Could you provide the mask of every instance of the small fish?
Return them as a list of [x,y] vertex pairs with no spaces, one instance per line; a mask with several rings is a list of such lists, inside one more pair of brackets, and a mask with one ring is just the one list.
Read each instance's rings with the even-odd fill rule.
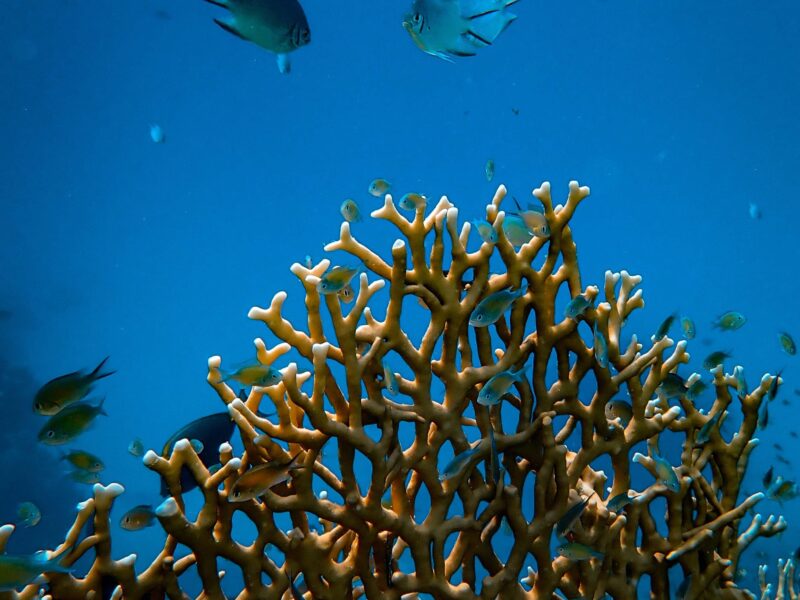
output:
[[138,505],[126,512],[120,519],[120,527],[125,530],[132,531],[138,531],[153,525],[155,521],[156,516],[152,506],[148,505]]
[[526,210],[523,210],[515,196],[514,201],[520,212],[516,214],[521,218],[530,233],[537,237],[544,238],[549,238],[551,234],[551,230],[548,222],[544,214],[543,208],[529,203]]
[[632,407],[629,401],[618,399],[612,399],[605,405],[605,415],[607,419],[612,420],[619,419],[623,427],[627,427],[632,418]]
[[724,411],[720,410],[712,416],[700,429],[695,440],[695,445],[701,446],[709,442],[712,431],[719,421]]
[[687,388],[686,392],[686,396],[690,399],[694,400],[708,388],[708,385],[700,379],[698,378]]
[[749,203],[749,215],[752,219],[756,220],[761,218],[762,214],[760,208],[757,204],[753,203]]
[[69,473],[70,479],[77,483],[88,485],[92,485],[101,482],[99,472],[93,472],[80,469],[75,469]]
[[12,592],[33,583],[41,575],[47,573],[72,573],[71,569],[60,564],[61,556],[49,560],[47,552],[42,551],[32,555],[20,555],[0,554],[0,592]]
[[355,266],[336,266],[332,268],[324,274],[317,285],[317,289],[319,293],[324,295],[337,294],[346,286],[350,284],[352,280],[361,270],[360,264]]
[[680,320],[684,336],[688,340],[694,339],[696,335],[696,329],[694,321],[690,317],[682,316]]
[[517,116],[520,114],[520,109],[515,107],[512,107],[511,110],[514,115]]
[[105,467],[103,461],[98,457],[90,453],[83,451],[72,451],[67,453],[62,454],[61,459],[66,460],[74,466],[75,468],[92,472],[101,472]]
[[585,545],[577,542],[564,542],[556,547],[556,552],[560,555],[575,561],[580,561],[594,559],[600,560],[604,558],[604,554]]
[[774,443],[772,444],[775,449],[779,451],[783,451],[784,450],[780,443]]
[[495,165],[494,160],[488,159],[485,165],[484,171],[487,182],[491,182],[494,176],[495,170]]
[[59,445],[67,443],[88,429],[98,415],[108,415],[103,409],[104,398],[96,405],[89,402],[79,402],[68,406],[56,414],[50,417],[38,434],[38,441],[48,445]]
[[734,369],[734,376],[736,380],[737,384],[737,395],[740,399],[744,399],[747,394],[747,390],[748,386],[744,374],[744,368],[738,365]]
[[790,461],[783,456],[782,455],[778,455],[777,458],[778,462],[783,463],[781,464],[789,465],[791,464]]
[[666,317],[663,321],[658,328],[654,336],[657,341],[667,336],[672,325],[677,316],[676,312]]
[[157,124],[151,124],[149,131],[150,137],[153,142],[157,144],[161,144],[165,142],[166,137],[162,127]]
[[345,220],[350,223],[357,222],[361,222],[362,218],[360,210],[355,200],[351,199],[345,199],[340,206],[340,213]]
[[132,455],[136,457],[141,457],[144,453],[144,444],[140,438],[136,438],[130,442],[128,446],[128,452]]
[[781,347],[786,354],[792,355],[796,355],[796,346],[794,341],[791,335],[785,331],[779,333],[778,337]]
[[38,507],[32,502],[26,501],[18,504],[16,511],[18,522],[26,527],[34,527],[41,521],[41,513]]
[[276,54],[279,71],[285,74],[290,73],[289,53],[310,43],[311,35],[308,21],[301,5],[297,0],[206,0],[211,3],[229,10],[231,15],[227,20],[214,19],[215,23],[226,31],[239,38],[253,43]]
[[658,387],[667,399],[678,397],[686,393],[687,389],[686,382],[678,373],[668,372]]
[[255,362],[241,367],[235,371],[222,373],[222,382],[234,380],[245,386],[270,387],[282,382],[282,375],[279,370],[270,365],[266,365],[259,362]]
[[289,481],[292,476],[292,472],[306,467],[299,463],[303,453],[297,453],[287,464],[274,464],[278,461],[273,461],[253,467],[240,476],[233,485],[228,498],[229,502],[243,502],[247,500],[257,498],[276,485]]
[[680,482],[676,473],[671,464],[662,457],[658,455],[653,455],[654,466],[659,482],[663,483],[668,489],[674,492],[680,491]]
[[449,62],[458,57],[474,56],[478,50],[490,46],[517,16],[506,9],[517,0],[413,0],[410,13],[404,15],[403,26],[419,49],[426,53]]
[[606,507],[609,511],[618,513],[622,511],[625,507],[631,504],[633,499],[629,496],[628,492],[623,492],[608,500]]
[[505,236],[513,246],[518,247],[528,243],[533,239],[534,235],[528,228],[521,216],[511,213],[506,214],[502,224],[502,229]]
[[781,368],[773,378],[768,389],[768,395],[769,401],[774,400],[777,395],[779,389],[781,377],[783,370]]
[[384,385],[386,390],[392,395],[397,395],[399,392],[399,384],[396,375],[384,358],[381,362],[383,369]]
[[728,311],[721,315],[712,323],[713,327],[717,328],[723,331],[732,331],[740,329],[746,322],[746,318],[743,314],[736,311]]
[[514,382],[520,382],[524,381],[527,367],[523,367],[516,372],[509,369],[496,374],[485,383],[480,392],[477,399],[478,404],[486,406],[497,405],[508,391]]
[[313,263],[312,258],[309,254],[304,257],[304,263],[303,261],[304,266],[308,269],[312,269],[313,267]]
[[83,399],[92,391],[94,383],[101,379],[112,375],[115,371],[101,372],[109,357],[105,357],[94,370],[87,374],[83,371],[77,371],[53,379],[43,385],[36,393],[33,404],[34,412],[41,415],[51,416],[56,414],[67,406]]
[[556,522],[555,533],[558,539],[566,539],[565,535],[570,530],[572,526],[580,517],[587,506],[591,496],[588,497],[583,499],[568,509],[561,518]]
[[407,193],[402,196],[398,204],[403,209],[413,211],[423,209],[426,205],[427,201],[426,197],[420,194],[411,192],[413,193]]
[[495,323],[512,304],[525,293],[527,287],[523,285],[516,290],[506,289],[493,293],[481,300],[471,314],[469,324],[475,327],[485,327]]
[[733,356],[729,353],[724,351],[714,351],[705,358],[703,362],[703,367],[706,369],[711,370],[723,364],[724,360]]
[[346,284],[337,294],[338,298],[343,302],[347,304],[352,303],[355,299],[355,293],[353,288],[351,284]]
[[470,460],[474,455],[480,451],[480,444],[477,445],[466,450],[456,455],[445,467],[440,473],[439,478],[442,482],[454,477],[460,473],[462,469]]
[[478,219],[471,220],[471,222],[477,231],[483,242],[492,244],[497,242],[498,236],[497,232],[491,224],[484,220]]
[[796,483],[790,480],[787,480],[780,476],[777,476],[766,492],[767,498],[777,501],[782,504],[784,501],[796,498],[798,494],[798,488]]
[[608,346],[604,336],[602,334],[597,328],[595,323],[594,332],[594,356],[600,366],[607,369],[609,365],[608,350]]
[[390,189],[391,185],[388,181],[384,179],[379,178],[372,181],[369,186],[368,191],[370,195],[377,197],[381,197],[385,195]]
[[579,317],[583,316],[588,309],[594,304],[583,295],[579,295],[569,301],[564,311],[565,318],[569,318],[577,321]]

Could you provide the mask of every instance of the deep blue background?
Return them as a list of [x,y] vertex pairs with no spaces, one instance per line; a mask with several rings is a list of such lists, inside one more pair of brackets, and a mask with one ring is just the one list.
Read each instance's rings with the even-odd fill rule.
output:
[[[78,446],[101,454],[109,465],[103,481],[120,480],[128,489],[115,514],[136,504],[155,501],[156,477],[125,452],[132,436],[156,448],[187,419],[223,408],[205,381],[207,357],[219,353],[229,362],[250,358],[253,338],[266,332],[245,314],[286,287],[288,313],[302,316],[301,290],[287,267],[307,254],[320,259],[323,244],[338,236],[340,201],[354,196],[366,214],[381,203],[365,193],[371,178],[387,177],[397,190],[449,195],[465,216],[479,216],[500,181],[522,199],[544,179],[553,182],[554,197],[562,197],[571,178],[594,190],[573,221],[585,284],[600,283],[606,268],[643,274],[647,309],[630,325],[644,338],[674,309],[693,315],[698,324],[695,359],[716,348],[732,350],[754,386],[762,373],[786,366],[783,400],[772,405],[772,422],[754,456],[748,487],[753,490],[775,455],[771,442],[781,443],[790,458],[798,451],[793,389],[798,387],[798,359],[781,353],[775,333],[784,328],[799,337],[797,253],[798,207],[794,177],[800,167],[798,103],[800,95],[800,9],[795,2],[519,2],[513,9],[520,17],[495,44],[475,57],[450,64],[419,52],[400,25],[407,3],[304,1],[314,41],[293,55],[293,73],[281,77],[271,54],[222,32],[210,21],[225,11],[199,1],[125,0],[102,9],[88,0],[36,3],[6,0],[0,20],[0,198],[2,215],[0,308],[10,311],[0,322],[5,420],[0,440],[8,474],[0,483],[0,521],[12,521],[16,502],[37,497],[45,517],[39,529],[15,533],[11,548],[28,549],[57,543],[71,515],[47,500],[53,486],[76,501],[89,493],[61,480],[57,452],[35,447],[40,422],[28,412],[35,386],[63,372],[93,365],[109,353],[117,374],[101,383],[109,415]],[[757,545],[772,561],[795,550],[797,505],[762,503],[760,512],[782,511],[792,524],[790,534]],[[368,221],[354,226],[357,236],[385,255],[395,235],[387,225]],[[115,556],[136,550],[148,557],[160,542],[155,532],[115,536]],[[728,308],[744,312],[749,323],[739,332],[713,335],[709,322]],[[149,124],[160,123],[168,139],[160,146],[149,139]],[[489,157],[497,163],[496,181],[487,184],[482,168]],[[762,207],[763,219],[749,218],[751,201]],[[797,477],[794,467],[776,466],[786,477]]]

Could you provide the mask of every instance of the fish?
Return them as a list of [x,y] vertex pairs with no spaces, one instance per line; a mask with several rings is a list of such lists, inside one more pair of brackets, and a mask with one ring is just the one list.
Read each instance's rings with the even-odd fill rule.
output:
[[141,457],[144,453],[144,444],[140,438],[136,438],[130,442],[128,446],[128,452],[132,455],[136,457]]
[[103,408],[104,398],[97,404],[85,401],[69,405],[58,413],[50,417],[43,427],[39,430],[38,440],[47,445],[61,445],[69,442],[88,429],[98,415],[108,415]]
[[750,217],[755,220],[760,219],[762,215],[760,207],[754,203],[749,203],[749,208],[748,212]]
[[242,502],[259,497],[276,485],[289,481],[292,471],[304,468],[299,462],[303,455],[298,452],[288,463],[278,464],[275,460],[253,467],[240,476],[233,485],[228,496],[228,502]]
[[778,475],[766,491],[767,498],[777,501],[782,504],[784,501],[793,499],[798,496],[798,489],[797,484],[793,481],[787,480]]
[[402,24],[417,47],[425,53],[452,63],[455,58],[473,56],[481,49],[491,45],[517,16],[506,9],[518,0],[413,0],[410,12],[405,15]]
[[694,339],[696,335],[696,327],[694,321],[690,317],[686,316],[682,316],[680,320],[682,330],[683,330],[684,337],[688,340]]
[[412,193],[407,193],[402,196],[398,204],[402,209],[414,211],[422,209],[426,206],[427,200],[425,196],[418,193],[410,192]]
[[80,469],[75,469],[68,474],[71,480],[77,483],[88,485],[92,485],[101,482],[99,472],[93,472]]
[[361,270],[360,264],[352,266],[335,266],[325,273],[317,284],[317,289],[319,293],[324,295],[337,294],[346,286],[349,285],[352,280]]
[[472,312],[469,322],[473,327],[486,327],[496,322],[511,305],[526,292],[527,288],[524,284],[519,288],[515,290],[509,288],[492,293],[481,300]]
[[340,206],[340,213],[345,220],[350,223],[362,221],[362,216],[358,205],[354,199],[345,199]]
[[781,464],[789,465],[791,464],[790,461],[783,456],[782,455],[778,455],[777,458],[778,462],[783,463]]
[[381,362],[383,369],[384,385],[386,390],[392,395],[397,395],[399,391],[399,384],[396,375],[384,358]]
[[513,246],[518,247],[528,243],[533,239],[534,235],[529,229],[522,217],[516,214],[510,213],[505,215],[502,225],[502,229],[505,236]]
[[35,527],[41,520],[41,511],[33,502],[25,501],[18,504],[16,511],[18,522],[26,527]]
[[347,284],[337,293],[337,297],[343,302],[347,304],[352,303],[355,299],[355,293],[353,288],[351,284]]
[[444,468],[439,475],[439,480],[443,482],[454,477],[460,473],[465,465],[467,464],[474,455],[480,451],[480,443],[475,446],[468,449],[456,455]]
[[633,500],[626,491],[619,494],[607,501],[606,508],[610,511],[620,513],[625,507],[631,504]]
[[687,388],[686,392],[686,396],[690,399],[694,400],[703,392],[708,388],[708,385],[699,378],[698,378]]
[[627,427],[632,418],[632,407],[629,401],[618,399],[611,399],[606,405],[604,410],[606,418],[610,420],[619,419],[623,427]]
[[116,373],[115,371],[101,372],[109,357],[105,357],[94,370],[87,374],[83,371],[77,371],[52,379],[46,383],[36,392],[33,403],[34,412],[41,415],[50,416],[54,415],[66,407],[79,401],[86,397],[92,390],[95,382]]
[[480,219],[473,219],[471,222],[477,231],[483,242],[492,244],[497,242],[498,238],[497,232],[491,224],[484,220]]
[[723,410],[720,410],[706,421],[700,429],[695,439],[695,445],[700,446],[706,444],[710,439],[710,435],[722,416]]
[[772,444],[775,449],[779,451],[783,451],[785,449],[778,443],[774,443]]
[[742,313],[735,311],[727,311],[718,317],[712,324],[712,326],[723,331],[732,331],[740,329],[747,321],[746,317]]
[[120,527],[125,530],[132,531],[137,531],[153,525],[156,517],[153,507],[149,505],[142,504],[134,507],[127,511],[120,519]]
[[600,560],[604,558],[604,554],[586,545],[576,542],[564,542],[555,547],[557,553],[574,561],[580,561],[594,559]]
[[379,178],[373,180],[368,187],[368,191],[370,195],[377,197],[383,196],[391,189],[391,185],[388,181],[384,179]]
[[62,454],[61,459],[66,460],[76,468],[92,472],[101,472],[105,467],[103,461],[98,457],[90,453],[83,451],[77,450]]
[[520,382],[524,381],[526,372],[529,367],[523,367],[516,371],[509,369],[496,374],[487,381],[480,390],[477,400],[478,404],[486,406],[492,406],[498,404],[502,398],[508,391],[514,382]]
[[555,533],[558,539],[566,540],[566,535],[572,526],[580,517],[583,512],[586,508],[592,496],[590,496],[581,500],[567,510],[561,518],[556,522]]
[[572,298],[565,308],[564,314],[565,318],[569,318],[577,321],[580,316],[584,315],[587,310],[593,305],[591,301],[584,296],[580,294],[574,298]]
[[768,426],[769,420],[769,412],[768,408],[769,404],[768,402],[761,402],[761,408],[759,411],[757,424],[759,429],[764,429]]
[[714,351],[705,358],[703,362],[703,367],[709,370],[711,370],[723,364],[724,360],[733,356],[729,353],[724,351]]
[[744,399],[747,394],[747,383],[744,374],[744,369],[738,364],[734,369],[734,376],[736,380],[737,386],[737,395],[740,399]]
[[308,269],[312,269],[313,267],[313,263],[311,255],[306,255],[303,262],[304,266]]
[[774,400],[777,395],[780,386],[781,376],[783,369],[780,369],[777,373],[773,378],[768,389],[768,395],[769,401]]
[[233,380],[245,386],[270,387],[282,382],[282,375],[280,371],[271,365],[266,365],[259,362],[255,362],[241,367],[235,371],[231,372],[222,372],[222,382],[227,382]]
[[529,203],[524,211],[515,196],[514,201],[520,211],[515,215],[520,217],[531,235],[532,234],[536,237],[545,238],[549,238],[551,234],[551,230],[548,222],[544,214],[543,208]]
[[[664,484],[670,491],[676,492],[680,491],[680,483],[677,474],[671,464],[658,454],[652,456],[654,468],[656,472],[656,476],[659,482]],[[633,462],[643,462],[638,454],[633,457]]]
[[488,182],[491,182],[494,176],[495,170],[495,165],[494,160],[488,159],[485,165],[484,170],[485,176]]
[[673,313],[664,319],[664,320],[659,326],[654,336],[655,340],[659,340],[667,336],[672,325],[674,321],[677,317],[677,313]]
[[686,382],[681,376],[673,372],[668,372],[657,388],[667,397],[667,399],[681,396],[686,393],[687,389]]
[[489,429],[490,452],[486,475],[488,480],[495,484],[499,483],[502,475],[502,470],[500,464],[500,459],[494,434],[494,430],[490,422]]
[[150,137],[152,141],[157,144],[161,144],[165,142],[166,138],[163,128],[157,124],[151,124],[149,130]]
[[789,355],[796,355],[796,345],[791,335],[787,332],[783,331],[778,334],[779,343],[784,352]]
[[215,23],[226,31],[239,38],[253,43],[276,54],[278,68],[281,73],[288,74],[291,70],[289,54],[311,42],[311,31],[304,11],[298,0],[205,0],[208,2],[227,9],[231,14],[226,20],[214,19]]
[[[177,430],[164,444],[161,454],[163,458],[169,458],[175,445],[180,439],[199,440],[203,445],[203,449],[198,456],[207,469],[219,462],[219,448],[221,444],[228,442],[233,434],[235,424],[227,411],[205,416],[194,420]],[[197,483],[188,468],[184,466],[181,471],[180,478],[181,491],[185,493],[197,487]],[[169,489],[162,477],[160,494],[163,498],[170,494]]]
[[0,554],[0,592],[11,592],[24,587],[32,583],[41,575],[47,573],[72,573],[71,569],[60,564],[61,556],[48,559],[48,553],[43,551],[30,555],[20,555]]
[[608,350],[608,346],[604,336],[598,329],[595,323],[594,332],[594,356],[600,366],[607,369],[609,365]]

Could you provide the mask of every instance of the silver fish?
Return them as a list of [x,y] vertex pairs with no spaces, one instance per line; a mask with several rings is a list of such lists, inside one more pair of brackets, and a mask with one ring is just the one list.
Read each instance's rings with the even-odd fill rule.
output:
[[205,0],[210,3],[230,10],[231,16],[226,20],[214,19],[215,23],[228,32],[244,40],[249,41],[276,54],[278,66],[281,73],[289,73],[291,69],[288,54],[293,51],[310,43],[311,39],[310,28],[304,11],[298,0]]
[[413,0],[410,12],[404,17],[403,26],[419,49],[426,53],[450,62],[456,57],[474,56],[478,50],[491,45],[517,16],[506,9],[518,0]]

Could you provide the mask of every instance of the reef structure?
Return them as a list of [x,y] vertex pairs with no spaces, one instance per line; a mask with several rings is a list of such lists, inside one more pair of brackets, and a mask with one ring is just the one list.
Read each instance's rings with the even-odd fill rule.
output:
[[[248,317],[263,322],[277,342],[255,341],[258,361],[269,366],[291,357],[277,386],[254,387],[243,397],[222,380],[220,356],[209,359],[208,379],[235,421],[245,452],[236,458],[229,443],[220,447],[220,469],[210,473],[187,440],[179,441],[167,457],[148,451],[143,462],[165,481],[171,494],[156,511],[168,541],[150,566],[136,574],[133,556],[112,559],[108,513],[122,485],[96,486],[56,554],[68,566],[92,551],[95,559],[86,575],[48,573],[46,585],[31,584],[10,598],[34,598],[42,591],[56,599],[97,598],[111,585],[113,598],[187,597],[180,580],[191,567],[203,584],[199,598],[224,599],[220,558],[239,566],[244,586],[236,598],[372,598],[503,599],[604,598],[635,600],[646,578],[651,598],[673,598],[676,582],[683,581],[683,598],[752,598],[733,578],[743,552],[759,536],[773,536],[787,528],[784,519],[756,514],[743,522],[765,494],[740,497],[762,402],[776,376],[764,375],[756,388],[737,395],[737,378],[718,367],[712,371],[712,408],[701,412],[683,389],[671,398],[661,392],[665,383],[689,358],[687,343],[662,335],[643,343],[623,333],[630,314],[644,306],[639,275],[607,272],[602,287],[583,285],[569,222],[590,190],[571,181],[565,204],[554,205],[548,182],[533,191],[550,231],[515,248],[504,232],[506,189],[500,185],[484,216],[497,235],[469,253],[470,222],[459,225],[459,211],[445,196],[431,208],[419,203],[411,219],[402,216],[390,194],[371,216],[391,223],[400,232],[387,260],[355,238],[347,222],[325,250],[346,252],[364,265],[352,304],[317,291],[331,261],[291,266],[305,293],[306,324],[300,329],[282,315],[288,294],[279,290],[267,308],[252,307]],[[244,502],[229,502],[232,486],[243,473],[264,464],[282,465],[297,460],[291,478]],[[504,289],[525,290],[490,327],[472,327],[470,318],[482,298]],[[532,369],[493,405],[478,403],[479,392],[496,374],[530,365]],[[204,496],[197,518],[188,519],[180,481],[187,468]],[[562,317],[557,305],[582,295],[587,302],[581,318]],[[668,442],[682,450],[671,468],[677,483],[664,482],[663,460]],[[245,518],[257,533],[251,543],[237,542],[234,517]],[[621,393],[631,405],[628,420],[609,414],[608,406]],[[441,475],[449,458],[471,449],[469,457],[453,477]],[[399,365],[396,396],[386,397],[386,363]],[[727,437],[710,420],[724,421],[735,408],[739,430]],[[586,506],[572,522],[564,524],[565,514],[580,501]],[[424,330],[416,343],[409,332],[421,322]],[[0,548],[14,529],[0,528]],[[374,305],[386,294],[380,317]],[[335,458],[329,461],[323,452],[335,447]],[[628,496],[622,507],[610,501]]]

